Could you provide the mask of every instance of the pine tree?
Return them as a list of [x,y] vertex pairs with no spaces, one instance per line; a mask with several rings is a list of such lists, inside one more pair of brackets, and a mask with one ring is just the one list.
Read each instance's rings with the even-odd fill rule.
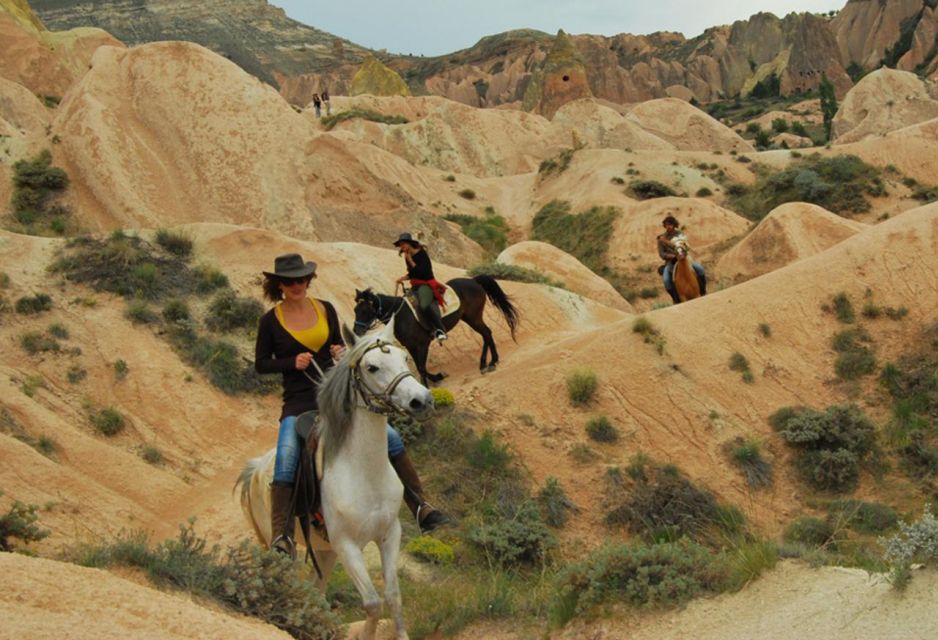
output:
[[830,141],[831,137],[831,133],[832,121],[837,112],[838,108],[834,87],[826,75],[823,75],[819,86],[820,100],[820,104],[823,116],[823,122],[827,140]]

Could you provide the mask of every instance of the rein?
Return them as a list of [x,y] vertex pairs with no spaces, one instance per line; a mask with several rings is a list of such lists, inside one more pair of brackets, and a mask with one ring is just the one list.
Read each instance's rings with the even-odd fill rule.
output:
[[370,350],[379,349],[384,353],[389,353],[389,344],[379,339],[363,351],[355,362],[348,365],[353,369],[353,379],[355,388],[362,399],[364,408],[373,413],[385,415],[396,413],[404,413],[404,411],[393,402],[392,395],[401,382],[409,377],[415,377],[409,370],[402,372],[393,378],[383,391],[376,391],[370,387],[364,378],[361,371],[361,362],[364,355]]

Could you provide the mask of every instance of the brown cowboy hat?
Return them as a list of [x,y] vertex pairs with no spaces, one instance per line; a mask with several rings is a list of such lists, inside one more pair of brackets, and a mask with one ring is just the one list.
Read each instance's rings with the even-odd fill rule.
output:
[[393,243],[394,246],[399,246],[404,242],[408,243],[415,248],[419,248],[422,244],[418,241],[413,239],[412,234],[405,232],[400,234],[399,238],[395,241]]
[[317,267],[316,263],[311,261],[304,261],[301,255],[296,253],[292,253],[276,257],[274,263],[274,272],[263,271],[264,275],[277,278],[299,278],[314,275]]

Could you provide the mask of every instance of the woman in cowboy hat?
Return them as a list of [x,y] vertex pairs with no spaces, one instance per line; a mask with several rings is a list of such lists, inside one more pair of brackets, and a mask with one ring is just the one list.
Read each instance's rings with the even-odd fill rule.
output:
[[[331,302],[308,296],[309,283],[315,278],[316,264],[294,253],[279,256],[274,260],[274,272],[264,272],[263,291],[265,298],[276,304],[259,320],[255,352],[255,370],[261,374],[281,373],[283,378],[283,401],[271,492],[272,548],[292,555],[295,548],[293,537],[294,525],[292,512],[294,487],[302,446],[295,425],[300,414],[318,409],[316,394],[320,380],[320,374],[333,366],[345,347],[337,314]],[[427,532],[448,521],[448,516],[424,502],[422,484],[397,432],[388,424],[388,439],[390,460],[410,495],[417,496],[414,512],[422,531]]]
[[432,263],[424,245],[413,239],[410,233],[405,232],[392,244],[399,248],[399,253],[404,255],[407,273],[396,280],[397,284],[409,280],[417,298],[420,310],[432,324],[434,328],[434,337],[440,344],[447,338],[440,310],[443,305],[443,297],[446,287],[437,281],[433,274]]

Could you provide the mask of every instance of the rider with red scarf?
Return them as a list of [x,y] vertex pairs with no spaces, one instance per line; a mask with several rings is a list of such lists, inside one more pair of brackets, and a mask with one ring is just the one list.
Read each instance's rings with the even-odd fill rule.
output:
[[397,283],[402,283],[408,280],[416,295],[421,313],[431,322],[434,328],[434,338],[441,343],[447,338],[441,315],[441,309],[444,305],[443,297],[446,287],[435,279],[432,268],[432,263],[424,245],[413,239],[410,233],[402,233],[398,239],[393,244],[399,248],[399,253],[404,255],[407,270],[407,274],[397,279]]

